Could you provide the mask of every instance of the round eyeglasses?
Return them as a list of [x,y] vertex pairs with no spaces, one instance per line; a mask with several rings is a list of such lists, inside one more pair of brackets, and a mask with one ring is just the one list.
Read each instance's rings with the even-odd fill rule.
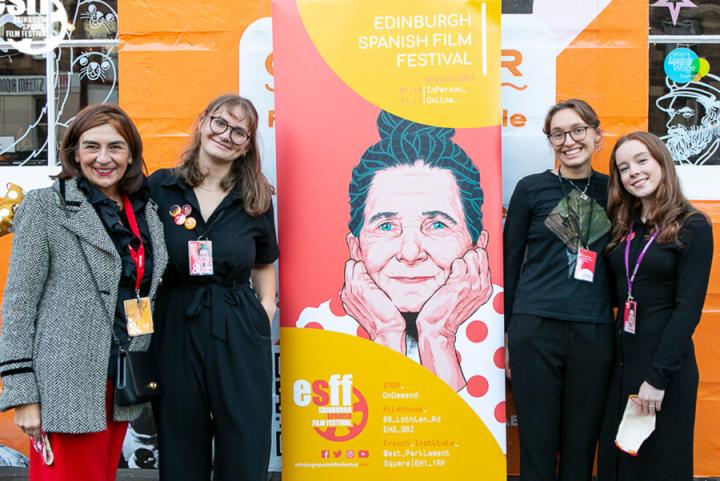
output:
[[230,139],[234,145],[242,145],[248,141],[249,137],[249,133],[242,127],[232,127],[221,116],[210,116],[210,127],[213,132],[218,135],[222,135],[230,128]]
[[587,132],[590,127],[588,126],[576,126],[571,129],[566,131],[559,130],[551,132],[548,136],[548,138],[552,144],[558,146],[564,144],[566,139],[566,136],[569,135],[573,141],[579,142],[585,139],[587,135]]

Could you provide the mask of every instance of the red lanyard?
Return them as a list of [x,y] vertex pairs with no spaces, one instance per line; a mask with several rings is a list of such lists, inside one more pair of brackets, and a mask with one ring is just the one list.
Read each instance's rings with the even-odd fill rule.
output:
[[141,238],[136,218],[129,197],[126,195],[123,196],[123,203],[130,229],[139,242],[139,247],[136,251],[131,244],[129,247],[130,255],[136,267],[136,281],[135,288],[137,296],[139,296],[141,282],[144,275],[145,265],[145,252],[144,245]]

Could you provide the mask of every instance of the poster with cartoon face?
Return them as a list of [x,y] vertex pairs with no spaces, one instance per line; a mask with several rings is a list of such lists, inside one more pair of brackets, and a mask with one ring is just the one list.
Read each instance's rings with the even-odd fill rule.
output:
[[[273,14],[279,233],[283,254],[280,261],[282,382],[294,395],[283,397],[283,471],[298,479],[338,479],[380,479],[389,466],[402,470],[401,479],[436,479],[440,475],[477,475],[478,452],[483,452],[483,479],[505,479],[505,421],[501,229],[499,31],[500,2],[422,1],[410,7],[406,2],[315,2],[276,1]],[[416,453],[421,463],[413,467],[410,453],[385,451],[389,443],[418,448],[427,440],[446,443],[442,455]],[[326,470],[306,469],[320,462]]]
[[[691,73],[692,78],[682,78],[682,72],[675,71],[671,64],[665,68],[665,92],[655,102],[655,119],[660,111],[664,114],[664,125],[652,125],[670,151],[680,177],[684,192],[690,199],[707,200],[718,200],[720,196],[714,180],[720,172],[720,77],[711,73],[697,74]],[[687,56],[699,65],[702,59],[691,50],[683,47],[672,50],[666,57],[666,63],[679,53]]]

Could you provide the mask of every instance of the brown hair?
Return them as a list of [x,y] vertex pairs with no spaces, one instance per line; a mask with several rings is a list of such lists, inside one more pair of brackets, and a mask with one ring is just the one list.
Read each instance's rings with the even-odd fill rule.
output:
[[697,211],[689,202],[682,192],[671,154],[660,138],[648,132],[638,131],[626,135],[618,139],[612,151],[609,168],[610,182],[608,196],[608,215],[612,224],[610,239],[607,249],[608,252],[620,243],[627,233],[634,214],[642,207],[640,199],[629,193],[622,184],[619,170],[616,164],[616,156],[618,148],[628,141],[635,140],[644,144],[651,156],[657,161],[661,168],[662,176],[659,185],[653,194],[654,204],[651,211],[646,213],[648,225],[653,225],[658,232],[658,241],[663,243],[674,242],[679,244],[678,233],[686,218]]
[[576,112],[581,118],[585,122],[591,127],[598,130],[600,126],[600,121],[595,111],[588,103],[580,99],[571,99],[559,102],[549,109],[545,117],[543,128],[543,131],[547,137],[550,135],[550,127],[553,116],[558,112],[565,109],[570,109]]
[[119,106],[112,104],[100,104],[86,106],[75,116],[64,135],[60,146],[59,159],[62,168],[60,173],[54,178],[65,180],[83,175],[76,158],[79,140],[83,133],[91,129],[107,124],[112,125],[127,143],[132,161],[119,183],[120,190],[127,194],[137,192],[143,183],[147,171],[143,156],[143,149],[141,137],[135,125],[128,115]]
[[200,133],[203,123],[214,113],[223,107],[230,108],[240,106],[248,120],[249,145],[245,153],[234,160],[230,172],[221,180],[221,187],[226,190],[238,185],[244,202],[244,209],[250,215],[256,217],[267,212],[271,204],[271,196],[275,192],[261,170],[261,161],[257,143],[258,114],[252,103],[247,99],[237,95],[227,94],[212,100],[195,121],[192,131],[190,143],[182,155],[180,163],[175,169],[176,175],[192,187],[196,187],[201,184],[205,177],[198,166],[198,159],[201,146],[201,137]]

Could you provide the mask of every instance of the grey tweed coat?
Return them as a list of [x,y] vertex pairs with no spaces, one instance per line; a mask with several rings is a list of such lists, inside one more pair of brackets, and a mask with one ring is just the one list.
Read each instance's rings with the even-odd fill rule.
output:
[[[122,266],[120,257],[101,220],[73,179],[66,181],[65,204],[62,200],[57,180],[52,187],[30,191],[17,211],[14,223],[15,231],[2,311],[2,333],[0,337],[0,370],[4,387],[0,395],[0,410],[7,410],[19,405],[40,402],[42,427],[49,432],[78,433],[99,432],[106,428],[105,394],[110,350],[112,339],[110,314],[114,314]],[[162,225],[153,202],[149,200],[145,213],[152,243],[154,268],[149,296],[154,300],[167,260]],[[139,415],[142,406],[124,407],[114,406],[114,420],[131,420]],[[150,340],[150,335],[133,338],[129,350],[147,350]],[[101,291],[102,307],[80,249],[85,252]]]

